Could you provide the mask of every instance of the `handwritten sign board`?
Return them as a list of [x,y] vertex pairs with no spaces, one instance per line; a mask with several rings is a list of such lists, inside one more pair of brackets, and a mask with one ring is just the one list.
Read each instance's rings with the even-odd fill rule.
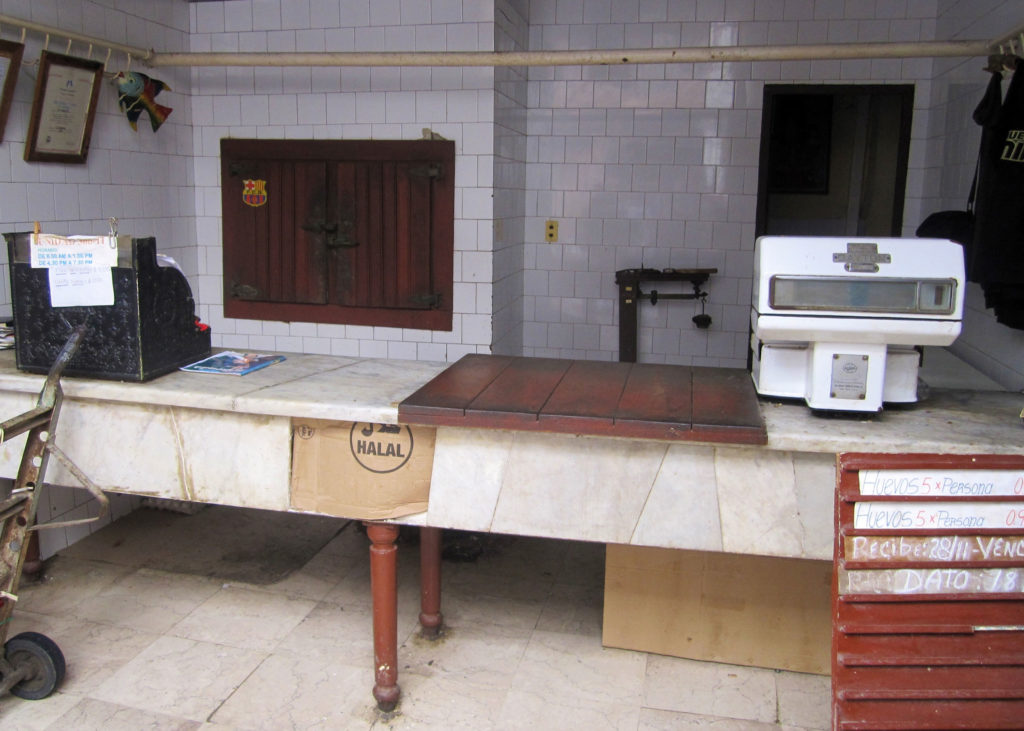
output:
[[833,728],[1018,728],[1024,713],[1024,456],[883,455],[845,454],[839,457],[836,509],[835,574],[833,584]]

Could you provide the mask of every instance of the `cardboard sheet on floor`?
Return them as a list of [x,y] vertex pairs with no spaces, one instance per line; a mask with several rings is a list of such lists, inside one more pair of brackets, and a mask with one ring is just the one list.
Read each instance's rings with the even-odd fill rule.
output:
[[629,546],[609,544],[606,553],[605,595],[602,643],[606,646],[687,658],[828,675],[831,667],[831,562]]
[[291,506],[296,509],[355,519],[376,520],[395,518],[426,511],[428,503],[436,429],[429,427],[296,419],[293,423]]

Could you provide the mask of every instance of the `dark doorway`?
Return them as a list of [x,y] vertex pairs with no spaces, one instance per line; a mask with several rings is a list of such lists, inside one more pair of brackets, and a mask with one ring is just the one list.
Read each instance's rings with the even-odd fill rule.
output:
[[913,85],[766,85],[764,96],[756,235],[897,236],[901,233],[913,102]]

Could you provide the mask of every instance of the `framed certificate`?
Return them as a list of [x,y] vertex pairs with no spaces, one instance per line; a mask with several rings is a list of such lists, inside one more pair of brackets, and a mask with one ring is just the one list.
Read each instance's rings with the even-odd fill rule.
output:
[[24,44],[0,40],[0,142],[2,142],[5,128],[14,92],[24,48]]
[[100,88],[103,66],[101,62],[53,53],[44,50],[41,55],[24,156],[26,161],[84,163],[87,156]]

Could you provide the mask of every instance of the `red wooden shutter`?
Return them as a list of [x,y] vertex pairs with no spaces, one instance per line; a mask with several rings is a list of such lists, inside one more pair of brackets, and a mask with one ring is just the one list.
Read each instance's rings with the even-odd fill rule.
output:
[[837,731],[983,729],[1021,729],[1024,721],[1024,457],[991,455],[842,454],[839,458],[833,598],[833,728]]
[[332,164],[332,179],[335,189],[333,206],[343,231],[351,232],[349,239],[332,248],[334,280],[332,287],[334,301],[344,306],[373,308],[430,309],[439,304],[431,256],[434,246],[434,224],[431,210],[434,181],[442,168],[440,164],[423,164],[383,160]]

